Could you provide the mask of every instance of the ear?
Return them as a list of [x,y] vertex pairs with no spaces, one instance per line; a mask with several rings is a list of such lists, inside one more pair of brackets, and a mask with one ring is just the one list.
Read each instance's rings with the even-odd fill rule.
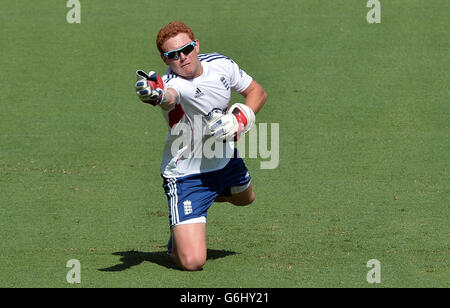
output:
[[198,55],[200,51],[200,44],[198,39],[195,39],[196,43],[195,47],[195,51],[196,51]]

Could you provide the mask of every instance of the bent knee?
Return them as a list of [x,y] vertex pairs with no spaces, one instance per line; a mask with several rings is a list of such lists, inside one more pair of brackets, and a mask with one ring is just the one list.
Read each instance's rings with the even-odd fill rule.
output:
[[241,206],[247,206],[253,203],[255,199],[255,195],[253,192],[248,198],[239,200],[235,200],[233,203],[234,205]]
[[196,271],[201,270],[206,262],[206,258],[202,257],[184,257],[186,258],[181,258],[179,264],[182,269],[188,271]]

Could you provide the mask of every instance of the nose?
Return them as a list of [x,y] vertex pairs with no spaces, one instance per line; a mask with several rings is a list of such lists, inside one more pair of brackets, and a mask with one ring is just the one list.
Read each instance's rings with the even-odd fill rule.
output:
[[182,63],[185,59],[186,61],[187,56],[182,52],[179,53],[179,58]]

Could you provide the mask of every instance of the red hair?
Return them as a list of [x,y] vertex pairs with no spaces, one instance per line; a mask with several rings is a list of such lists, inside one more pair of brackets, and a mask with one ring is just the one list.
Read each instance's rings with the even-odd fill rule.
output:
[[156,44],[158,49],[161,53],[163,53],[162,46],[164,42],[173,37],[174,37],[180,33],[186,33],[190,38],[190,39],[194,40],[194,34],[191,29],[190,27],[179,21],[173,21],[168,24],[159,30],[156,40]]

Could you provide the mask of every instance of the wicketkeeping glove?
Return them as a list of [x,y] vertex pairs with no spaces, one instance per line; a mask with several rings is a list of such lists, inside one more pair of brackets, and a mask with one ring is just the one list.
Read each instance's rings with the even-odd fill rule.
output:
[[148,103],[154,106],[161,104],[164,98],[166,92],[164,83],[160,76],[156,72],[150,71],[148,74],[141,70],[137,70],[136,73],[137,77],[136,88],[136,93],[141,101],[145,103]]
[[219,117],[214,117],[208,124],[211,133],[217,140],[222,141],[231,141],[229,140],[239,141],[240,135],[245,133],[250,130],[255,123],[255,115],[252,109],[246,105],[241,103],[233,104],[226,114]]

